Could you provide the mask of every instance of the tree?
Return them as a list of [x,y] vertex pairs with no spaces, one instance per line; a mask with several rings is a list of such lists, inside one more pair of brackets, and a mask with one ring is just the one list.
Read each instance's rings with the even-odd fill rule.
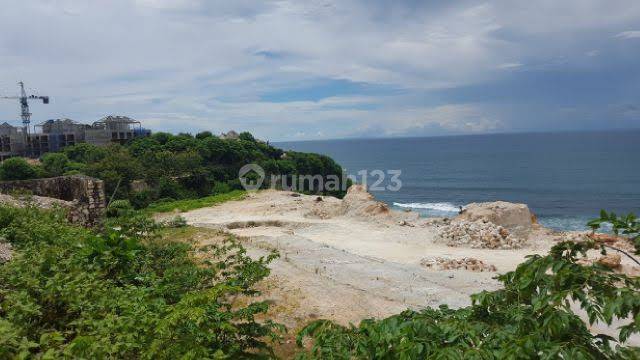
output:
[[41,160],[43,168],[49,176],[59,176],[64,174],[69,164],[69,160],[67,156],[63,153],[48,153],[43,155]]
[[196,134],[196,139],[201,140],[205,139],[206,138],[211,137],[214,135],[209,131],[203,131]]
[[239,135],[239,139],[242,140],[252,142],[256,142],[256,140],[252,134],[248,132],[244,131],[246,132],[241,132]]
[[73,146],[64,147],[63,152],[71,161],[83,163],[91,163],[99,161],[104,158],[107,154],[106,149],[97,146],[92,144],[86,143],[80,143]]
[[34,166],[30,165],[24,158],[14,157],[3,161],[0,165],[0,179],[5,180],[22,180],[34,178],[38,177],[38,173]]

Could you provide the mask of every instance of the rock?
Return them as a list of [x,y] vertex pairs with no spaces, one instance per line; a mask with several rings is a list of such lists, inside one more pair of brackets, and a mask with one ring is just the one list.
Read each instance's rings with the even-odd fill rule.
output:
[[464,207],[463,211],[456,217],[456,220],[462,220],[474,222],[478,221],[489,222],[503,227],[510,230],[529,231],[532,227],[534,218],[527,205],[523,204],[512,203],[500,201],[495,202],[481,203],[472,203]]
[[487,271],[492,272],[498,271],[494,265],[484,263],[483,261],[473,258],[467,258],[455,259],[439,257],[434,258],[425,258],[421,260],[420,264],[427,268],[434,268],[438,270],[464,270],[476,272],[483,272]]
[[608,254],[601,257],[596,262],[611,269],[615,269],[620,267],[621,263],[621,256],[618,254]]
[[12,247],[10,243],[0,242],[0,264],[8,261],[11,260],[12,256]]
[[474,221],[456,220],[448,224],[441,226],[436,229],[439,239],[446,243],[447,245],[452,247],[467,246],[474,248],[503,249],[515,249],[523,247],[526,243],[527,237],[518,235],[510,232],[501,226],[489,222],[481,221]]
[[398,222],[398,225],[403,226],[415,227],[414,226],[414,225],[410,223],[405,220],[402,220]]

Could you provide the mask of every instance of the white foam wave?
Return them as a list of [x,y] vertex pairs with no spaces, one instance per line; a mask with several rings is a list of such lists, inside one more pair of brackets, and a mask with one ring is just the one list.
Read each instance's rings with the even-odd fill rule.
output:
[[393,205],[397,207],[406,208],[433,210],[443,212],[459,212],[459,207],[453,204],[444,202],[438,203],[400,203],[394,202]]

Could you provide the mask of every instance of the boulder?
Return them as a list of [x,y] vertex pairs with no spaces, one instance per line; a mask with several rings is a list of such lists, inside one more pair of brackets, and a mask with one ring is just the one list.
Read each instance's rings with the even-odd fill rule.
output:
[[472,203],[464,207],[460,214],[455,219],[473,222],[479,221],[492,223],[503,227],[509,230],[531,230],[534,217],[526,204],[511,203],[502,201],[479,203]]
[[621,263],[621,256],[618,254],[608,254],[601,257],[597,260],[598,263],[611,269],[615,269],[620,267]]

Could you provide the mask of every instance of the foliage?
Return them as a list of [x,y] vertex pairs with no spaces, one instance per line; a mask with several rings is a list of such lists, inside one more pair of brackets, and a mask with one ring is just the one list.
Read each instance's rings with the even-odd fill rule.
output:
[[125,216],[129,214],[133,211],[133,207],[128,200],[115,200],[109,204],[106,210],[106,217],[120,217]]
[[[272,353],[265,340],[276,336],[279,326],[269,321],[257,321],[255,317],[268,311],[268,303],[250,301],[258,293],[253,286],[269,274],[267,265],[275,255],[253,260],[247,256],[244,249],[232,237],[215,246],[199,249],[185,242],[177,242],[157,237],[158,225],[139,215],[114,220],[101,232],[94,232],[67,224],[62,213],[38,211],[32,208],[20,209],[0,207],[0,234],[13,245],[16,252],[13,260],[0,266],[0,358],[105,358],[150,359],[249,358],[270,357]],[[238,303],[238,297],[249,300]]]
[[[564,242],[555,245],[547,256],[532,255],[514,271],[498,276],[504,288],[496,291],[484,291],[472,296],[472,306],[455,310],[442,305],[439,309],[428,308],[419,312],[409,311],[381,320],[364,320],[357,326],[344,327],[325,320],[314,321],[298,333],[298,344],[302,345],[304,338],[311,337],[314,343],[310,349],[299,354],[300,359],[371,359],[415,359],[419,358],[452,359],[466,358],[479,359],[520,359],[531,358],[554,359],[636,359],[640,357],[640,348],[625,346],[624,342],[633,334],[640,332],[640,279],[616,273],[597,263],[587,266],[577,263],[590,250],[599,248],[598,243],[590,241],[581,243]],[[589,325],[598,321],[610,325],[614,319],[625,319],[626,324],[620,327],[617,339],[603,334],[593,334],[583,319],[573,310],[576,306],[585,312]],[[618,223],[618,230],[628,234],[637,232],[635,217],[627,217]],[[620,218],[606,216],[608,222]]]
[[43,168],[49,176],[53,177],[62,175],[69,170],[68,167],[70,162],[67,156],[63,153],[48,153],[42,156],[41,161]]
[[[64,148],[63,154],[45,155],[42,160],[46,163],[45,169],[51,174],[82,173],[105,180],[105,188],[108,196],[115,194],[115,199],[129,199],[135,208],[140,209],[162,198],[171,198],[175,200],[200,198],[241,188],[238,178],[238,173],[241,167],[247,164],[254,163],[261,165],[265,170],[268,179],[273,175],[319,175],[325,178],[330,175],[341,177],[343,169],[330,158],[322,155],[291,152],[285,152],[266,143],[255,139],[253,135],[247,132],[241,133],[238,139],[222,139],[205,131],[193,136],[189,134],[181,134],[155,133],[149,137],[137,138],[124,145],[114,144],[107,147],[99,147],[84,143]],[[130,191],[133,180],[143,180],[152,191]],[[340,188],[322,193],[342,197],[346,192]],[[301,191],[317,194],[318,191],[307,184]],[[269,182],[265,180],[264,186],[270,186]],[[64,162],[64,155],[68,161]]]
[[159,201],[150,205],[145,211],[149,213],[155,213],[170,212],[177,210],[183,212],[199,208],[212,206],[223,202],[242,199],[246,193],[240,190],[235,190],[233,191],[196,199],[176,200]]
[[31,165],[23,158],[15,157],[4,160],[0,165],[0,180],[22,180],[35,178],[39,176],[39,172],[37,167]]
[[600,229],[603,224],[610,224],[612,227],[612,231],[617,235],[621,234],[629,237],[633,243],[637,253],[640,253],[640,219],[633,214],[629,214],[625,216],[618,216],[613,212],[609,212],[602,210],[600,214],[600,218],[592,220],[588,225],[594,230]]

